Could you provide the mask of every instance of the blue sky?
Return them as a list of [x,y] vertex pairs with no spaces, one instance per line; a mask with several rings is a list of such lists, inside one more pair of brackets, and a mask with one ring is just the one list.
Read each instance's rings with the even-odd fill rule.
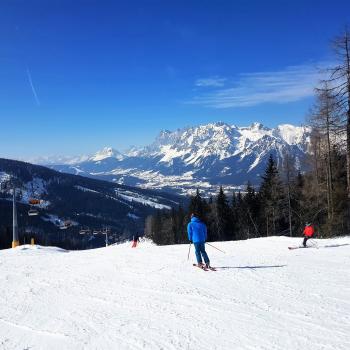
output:
[[23,158],[54,154],[88,154],[108,145],[119,149],[150,143],[161,129],[174,129],[186,126],[218,121],[244,125],[257,121],[272,127],[280,123],[302,124],[312,102],[312,90],[319,77],[317,70],[334,61],[329,43],[350,20],[350,3],[346,1],[282,1],[226,1],[220,0],[178,1],[96,1],[62,0],[58,1],[2,0],[0,15],[0,157]]

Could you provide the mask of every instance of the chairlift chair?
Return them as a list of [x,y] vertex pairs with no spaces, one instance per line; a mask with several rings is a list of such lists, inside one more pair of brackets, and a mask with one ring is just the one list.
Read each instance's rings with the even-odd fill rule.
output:
[[66,229],[72,226],[72,222],[69,220],[65,220],[67,221],[62,222],[64,223],[58,228],[62,229]]
[[31,198],[29,200],[29,204],[32,205],[39,205],[41,201],[39,199]]
[[90,232],[90,230],[88,229],[81,229],[79,233],[82,234],[89,234]]
[[35,216],[39,215],[39,211],[35,209],[30,209],[28,212],[28,216]]

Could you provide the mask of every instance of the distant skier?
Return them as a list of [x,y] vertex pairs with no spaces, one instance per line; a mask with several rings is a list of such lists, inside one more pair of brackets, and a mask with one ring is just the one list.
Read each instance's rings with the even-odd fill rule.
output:
[[207,254],[205,250],[205,242],[207,238],[207,228],[205,224],[201,221],[194,212],[191,216],[191,220],[188,224],[187,228],[188,236],[189,241],[192,242],[195,248],[195,252],[197,261],[197,267],[204,267],[203,263],[202,258],[203,257],[205,263],[205,267],[210,268],[210,262]]
[[138,242],[140,242],[140,236],[138,234],[134,234],[133,237],[132,241],[133,240],[132,248],[135,248],[136,247]]
[[311,223],[307,223],[304,229],[304,230],[303,234],[304,232],[303,246],[306,247],[306,243],[308,239],[312,238],[314,234],[314,228],[312,224]]

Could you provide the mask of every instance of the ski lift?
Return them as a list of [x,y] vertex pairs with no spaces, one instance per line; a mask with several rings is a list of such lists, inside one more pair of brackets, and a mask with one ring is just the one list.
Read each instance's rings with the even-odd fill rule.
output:
[[29,200],[29,204],[32,205],[39,205],[41,201],[39,199],[31,198]]
[[82,234],[89,234],[90,232],[90,230],[88,229],[81,229],[79,233]]
[[39,211],[35,209],[30,209],[28,212],[28,216],[35,216],[39,215]]
[[33,197],[29,199],[28,202],[30,205],[30,210],[28,212],[28,216],[35,216],[39,215],[39,211],[34,207],[40,205],[41,201],[38,199]]
[[61,224],[60,229],[66,229],[72,226],[72,222],[69,220],[65,220],[67,221],[64,221],[62,225]]

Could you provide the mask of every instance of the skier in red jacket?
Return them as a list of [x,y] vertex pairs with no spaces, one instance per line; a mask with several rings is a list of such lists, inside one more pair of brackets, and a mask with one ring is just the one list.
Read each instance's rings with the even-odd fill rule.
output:
[[306,243],[308,239],[312,238],[314,234],[314,228],[312,224],[311,223],[307,223],[304,229],[304,235],[303,246],[306,247]]

